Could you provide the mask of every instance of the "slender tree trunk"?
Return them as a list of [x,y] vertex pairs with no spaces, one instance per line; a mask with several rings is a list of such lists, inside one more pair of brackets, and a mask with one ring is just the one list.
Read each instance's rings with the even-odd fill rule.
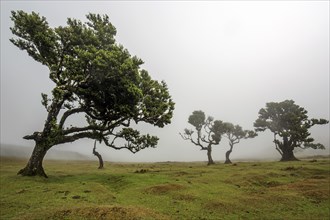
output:
[[226,157],[225,164],[231,164],[232,163],[230,159],[229,158],[229,157],[232,152],[233,147],[233,143],[231,142],[229,142],[230,148],[226,153],[225,155]]
[[214,162],[211,155],[212,151],[212,148],[210,144],[207,148],[208,163],[208,165],[210,165],[214,164]]
[[31,156],[25,168],[21,169],[17,174],[19,175],[28,176],[41,176],[47,178],[49,178],[48,177],[45,172],[42,165],[44,157],[50,147],[49,148],[39,145],[41,144],[36,144],[36,146],[35,146]]
[[233,150],[228,150],[225,155],[226,155],[226,159],[224,163],[227,164],[231,164],[232,163],[230,159],[229,160],[229,156],[232,151]]
[[102,157],[96,150],[96,139],[94,143],[93,154],[98,157],[99,162],[99,166],[98,169],[103,169],[104,166]]

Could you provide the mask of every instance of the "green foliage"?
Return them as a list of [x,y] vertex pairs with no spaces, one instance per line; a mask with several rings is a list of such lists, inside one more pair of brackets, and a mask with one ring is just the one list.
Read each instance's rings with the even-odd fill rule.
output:
[[221,140],[221,136],[225,133],[225,127],[223,122],[219,120],[214,120],[214,118],[210,116],[206,118],[204,111],[195,111],[188,117],[188,123],[192,125],[196,131],[196,135],[194,135],[194,131],[190,129],[185,128],[183,134],[179,133],[183,139],[189,141],[195,145],[201,148],[201,150],[206,150],[208,159],[208,165],[214,164],[212,157],[212,146],[219,144]]
[[188,119],[188,123],[189,123],[195,127],[197,131],[198,130],[202,130],[201,129],[205,124],[205,113],[202,111],[195,111],[191,114],[193,115],[190,115]]
[[48,99],[48,95],[43,93],[41,94],[42,98],[42,104],[45,108],[47,111],[48,113],[49,109],[48,111],[49,105],[49,101],[50,101],[52,100]]
[[214,120],[214,118],[210,116],[206,119],[205,114],[203,111],[195,111],[189,116],[188,121],[188,123],[192,125],[197,132],[197,136],[195,138],[193,137],[194,131],[193,130],[185,129],[183,134],[180,133],[183,139],[188,140],[189,140],[194,144],[201,147],[202,150],[207,150],[208,147],[203,145],[203,143],[208,145],[209,147],[212,145],[217,145],[220,143],[221,139],[221,135],[224,134],[225,130],[224,124],[222,121],[218,120]]
[[[123,128],[121,131],[116,134],[116,137],[120,137],[127,141],[127,144],[124,146],[128,149],[134,153],[135,153],[142,149],[150,147],[155,147],[157,143],[158,139],[158,138],[154,136],[150,136],[149,134],[145,135],[140,135],[140,132],[131,128]],[[138,145],[138,149],[137,147]]]
[[[126,148],[134,152],[144,148],[156,146],[158,138],[147,135],[141,135],[136,131],[124,129],[120,133],[113,131],[122,128],[128,128],[132,120],[136,123],[143,122],[162,127],[170,123],[173,115],[174,105],[165,82],[159,82],[151,78],[147,71],[139,68],[144,62],[140,59],[131,55],[123,46],[116,43],[115,39],[116,31],[115,27],[111,24],[108,15],[88,14],[86,23],[68,17],[67,25],[53,28],[49,26],[45,18],[34,12],[30,14],[23,11],[12,11],[11,19],[15,23],[11,30],[15,37],[9,40],[19,48],[26,51],[35,60],[48,67],[50,79],[55,83],[50,99],[46,94],[42,94],[42,103],[48,111],[48,115],[44,130],[40,132],[42,138],[63,135],[56,138],[55,144],[71,142],[81,138],[89,138],[102,140],[111,147],[118,149]],[[70,116],[78,113],[86,115],[86,127],[68,127],[65,123]],[[115,146],[114,142],[108,140],[111,135],[114,139],[121,138],[131,142],[122,147]],[[37,135],[29,135],[26,139],[37,139]],[[61,132],[55,131],[53,123],[57,124]],[[127,136],[131,134],[134,141]]]
[[105,170],[96,170],[98,161],[73,161],[69,163],[65,161],[45,161],[50,178],[28,178],[15,175],[16,170],[24,165],[25,161],[1,158],[0,175],[1,186],[0,195],[0,219],[132,219],[259,219],[328,219],[330,196],[329,191],[330,173],[329,159],[319,159],[315,162],[307,161],[281,163],[275,162],[237,162],[236,166],[219,164],[212,167],[206,167],[201,163],[111,163],[105,162]]
[[[221,136],[225,133],[226,129],[224,123],[220,120],[215,120],[209,127],[211,132],[213,132],[212,136],[211,136],[214,141],[218,144],[221,140]],[[207,124],[212,122],[213,119],[208,122],[207,123]]]
[[253,131],[249,130],[243,130],[241,126],[237,125],[233,125],[232,123],[226,122],[224,124],[225,135],[229,140],[230,142],[234,144],[237,143],[242,139],[253,138],[257,136],[257,133]]
[[37,61],[45,65],[50,66],[54,64],[58,61],[57,52],[56,50],[58,46],[56,41],[57,37],[55,33],[49,26],[47,22],[45,17],[40,17],[37,13],[33,12],[30,14],[28,14],[23,11],[12,11],[12,19],[14,22],[14,27],[10,28],[13,34],[20,38],[16,39],[9,39],[12,43],[21,49],[27,51],[29,55]]
[[[266,108],[260,109],[258,118],[254,124],[256,131],[264,131],[267,129],[274,133],[274,141],[281,153],[287,148],[295,148],[295,147],[320,149],[324,149],[324,146],[321,144],[313,144],[314,139],[310,137],[308,129],[315,125],[319,124],[320,125],[329,123],[324,119],[308,119],[307,112],[304,108],[299,106],[295,104],[293,100],[286,100],[282,102],[274,102],[266,103]],[[277,139],[277,135],[284,139],[281,141]]]

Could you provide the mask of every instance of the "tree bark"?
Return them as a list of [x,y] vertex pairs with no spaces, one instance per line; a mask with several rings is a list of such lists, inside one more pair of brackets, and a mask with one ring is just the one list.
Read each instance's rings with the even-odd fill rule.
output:
[[224,163],[227,164],[231,164],[232,163],[230,159],[229,160],[229,156],[232,151],[233,150],[228,150],[226,153],[226,159]]
[[17,174],[19,175],[26,176],[41,176],[47,178],[49,178],[48,177],[45,172],[42,165],[44,157],[50,147],[49,148],[36,144],[36,146],[35,146],[31,156],[25,168],[21,169]]
[[280,161],[300,161],[294,156],[293,149],[294,151],[294,147],[291,146],[289,142],[287,137],[285,135],[283,138],[283,144],[280,148],[282,152],[282,157]]
[[300,161],[294,156],[293,149],[288,148],[285,148],[281,151],[283,152],[282,157],[280,161]]
[[94,143],[93,154],[98,157],[99,162],[99,166],[98,169],[103,169],[104,166],[102,157],[96,150],[96,139]]
[[229,158],[229,157],[231,153],[233,148],[233,144],[231,142],[230,145],[230,149],[226,152],[225,156],[226,156],[225,164],[231,164],[232,163],[230,159]]
[[208,165],[210,165],[214,164],[214,162],[211,155],[212,151],[212,148],[210,144],[207,148],[208,163]]

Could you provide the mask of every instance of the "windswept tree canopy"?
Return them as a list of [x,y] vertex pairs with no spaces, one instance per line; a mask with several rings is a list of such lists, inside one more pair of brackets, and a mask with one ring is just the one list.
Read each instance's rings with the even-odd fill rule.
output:
[[232,123],[226,122],[223,124],[225,132],[224,135],[229,141],[230,148],[226,153],[226,158],[225,163],[231,163],[231,161],[229,157],[233,150],[234,145],[239,143],[241,139],[253,138],[257,136],[257,133],[253,131],[249,130],[243,130],[243,128],[241,126],[237,125],[233,125]]
[[210,116],[206,118],[204,111],[195,111],[188,117],[188,123],[192,125],[195,129],[184,129],[184,134],[180,133],[181,137],[185,140],[189,140],[191,142],[195,145],[200,147],[202,151],[203,150],[207,150],[208,162],[209,165],[214,163],[211,154],[212,149],[212,145],[217,145],[220,143],[222,134],[224,134],[225,130],[224,123],[219,120],[214,120],[214,118]]
[[[318,143],[314,143],[314,139],[310,137],[311,133],[307,130],[315,125],[327,124],[329,121],[322,119],[308,119],[307,112],[304,108],[299,106],[295,104],[293,100],[286,100],[281,102],[274,102],[266,103],[266,108],[260,109],[258,119],[255,121],[254,126],[256,131],[264,131],[267,129],[274,133],[274,141],[276,148],[282,156],[286,155],[288,151],[292,152],[293,149],[297,147],[302,148],[325,149],[324,145]],[[278,136],[283,139],[278,139]]]
[[230,142],[234,144],[239,143],[241,139],[253,138],[257,136],[256,132],[255,132],[251,130],[243,130],[243,128],[239,125],[235,125],[231,123],[227,122],[224,123],[225,132],[224,136],[227,137]]
[[[108,15],[88,14],[86,23],[69,17],[66,26],[51,28],[45,18],[34,12],[28,13],[21,11],[12,11],[12,20],[14,24],[11,30],[15,37],[9,40],[15,45],[29,54],[35,60],[48,67],[50,78],[55,84],[50,97],[46,94],[42,94],[42,103],[48,113],[44,129],[33,134],[25,136],[25,139],[32,139],[49,148],[54,145],[74,141],[81,138],[89,138],[102,141],[110,147],[117,149],[125,148],[134,153],[146,147],[156,147],[158,137],[147,135],[141,135],[140,132],[129,127],[131,122],[137,123],[144,122],[160,127],[170,123],[173,113],[174,105],[165,82],[159,82],[151,78],[147,71],[140,68],[144,61],[135,56],[131,56],[125,48],[117,43],[115,39],[116,31],[115,27],[111,24]],[[67,119],[74,114],[85,114],[86,125],[81,127],[67,125]],[[126,144],[119,146],[115,143],[116,139],[124,139]]]
[[[210,145],[208,144],[214,145],[218,145],[221,140],[221,136],[224,132],[224,126],[222,121],[218,120],[214,121],[213,117],[209,116],[208,118],[205,117],[205,113],[202,111],[195,111],[189,116],[188,121],[188,123],[192,125],[194,127],[195,131],[191,129],[184,129],[184,133],[180,134],[184,140],[189,140],[194,144],[201,147],[202,150],[206,150],[208,147],[202,144]],[[194,139],[193,135],[196,130],[197,133],[195,137]]]

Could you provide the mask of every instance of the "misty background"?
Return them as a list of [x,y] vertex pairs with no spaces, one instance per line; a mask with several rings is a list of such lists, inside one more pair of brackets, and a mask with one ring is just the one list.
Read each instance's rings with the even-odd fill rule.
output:
[[[241,125],[245,129],[252,130],[259,111],[268,102],[278,102],[291,99],[307,110],[309,117],[329,119],[329,1],[192,1],[62,1],[1,1],[1,155],[30,157],[35,142],[22,139],[23,136],[42,129],[46,118],[46,112],[41,103],[41,92],[49,94],[53,86],[47,68],[29,57],[27,53],[20,50],[8,41],[13,36],[9,29],[13,24],[10,18],[10,11],[15,10],[34,11],[46,17],[50,27],[64,26],[68,17],[86,21],[85,16],[89,12],[109,15],[110,20],[117,30],[116,41],[145,62],[142,67],[148,71],[153,79],[165,80],[168,85],[170,94],[176,104],[172,123],[162,128],[145,125],[140,125],[141,131],[160,137],[157,148],[146,149],[134,154],[124,150],[118,151],[98,144],[97,149],[106,160],[132,162],[175,161],[203,161],[207,159],[206,152],[189,142],[182,139],[179,134],[185,128],[192,128],[187,122],[190,114],[195,110],[201,110],[216,119]],[[267,130],[254,139],[243,140],[235,146],[231,155],[232,160],[239,159],[279,159],[280,157],[274,146],[272,133]],[[97,159],[92,155],[93,141],[85,139],[51,148],[45,158],[80,159]],[[326,146],[326,150],[313,150],[297,151],[296,156],[329,154],[329,124],[322,126],[315,126],[310,130],[316,141]],[[223,138],[220,144],[213,147],[213,160],[224,161],[226,152],[229,147],[227,139]]]

